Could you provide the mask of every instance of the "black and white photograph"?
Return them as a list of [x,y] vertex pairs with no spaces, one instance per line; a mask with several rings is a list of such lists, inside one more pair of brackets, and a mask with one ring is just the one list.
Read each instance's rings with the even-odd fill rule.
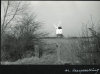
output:
[[[7,1],[1,1],[1,52],[0,56],[1,55],[0,59],[1,65],[100,65],[100,1],[12,1],[14,0],[10,1],[5,0]],[[68,71],[67,68],[66,71]]]

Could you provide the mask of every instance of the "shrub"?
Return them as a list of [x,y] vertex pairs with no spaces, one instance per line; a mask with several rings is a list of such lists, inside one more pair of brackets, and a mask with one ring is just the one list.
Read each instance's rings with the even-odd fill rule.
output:
[[[88,29],[86,24],[85,30],[81,30],[83,31],[82,34],[82,38],[81,36],[79,40],[78,38],[78,46],[72,46],[73,48],[77,48],[76,49],[78,53],[78,54],[75,55],[78,56],[80,60],[81,64],[85,64],[86,66],[86,64],[91,65],[97,64],[96,65],[100,64],[100,59],[99,61],[100,57],[100,31],[99,31],[95,30],[95,28],[92,23],[92,27]],[[88,33],[89,29],[91,33],[91,36],[89,36],[89,31]],[[100,30],[100,25],[98,25],[99,30]]]

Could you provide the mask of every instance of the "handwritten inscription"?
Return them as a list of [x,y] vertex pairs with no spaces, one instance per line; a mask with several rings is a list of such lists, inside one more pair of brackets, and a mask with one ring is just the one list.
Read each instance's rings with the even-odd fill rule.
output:
[[97,74],[99,70],[100,69],[93,69],[95,68],[89,69],[81,69],[79,70],[74,68],[74,69],[71,70],[67,69],[66,68],[65,72],[79,72],[79,74],[81,74],[83,72],[95,72],[95,74]]

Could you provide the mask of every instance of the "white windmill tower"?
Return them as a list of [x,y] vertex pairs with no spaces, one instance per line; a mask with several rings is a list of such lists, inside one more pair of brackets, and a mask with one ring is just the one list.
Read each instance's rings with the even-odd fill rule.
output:
[[[59,37],[63,37],[62,32],[62,27],[60,26],[61,22],[58,22],[60,23],[56,26],[57,25],[53,24],[56,30],[56,36]],[[53,33],[52,36],[54,33],[53,31]]]

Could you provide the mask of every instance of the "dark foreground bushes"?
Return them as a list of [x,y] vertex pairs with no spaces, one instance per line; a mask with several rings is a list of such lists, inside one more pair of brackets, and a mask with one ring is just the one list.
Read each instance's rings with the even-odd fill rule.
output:
[[[38,39],[35,38],[34,40],[34,35],[30,35],[27,33],[24,34],[27,36],[19,36],[18,38],[16,37],[12,34],[13,35],[6,34],[1,37],[1,61],[15,61],[19,59],[21,59],[27,57],[35,56],[35,47],[34,47],[36,44],[41,46],[41,45],[37,43],[41,43],[42,40]],[[41,49],[39,50],[42,50],[42,46]],[[43,46],[43,43],[42,44]],[[41,52],[42,54],[42,51]]]
[[23,55],[23,53],[25,53],[26,51],[30,51],[29,50],[34,52],[34,45],[33,47],[34,43],[32,40],[33,39],[29,37],[29,35],[25,37],[24,35],[24,37],[20,36],[21,37],[17,38],[13,35],[5,34],[5,35],[1,37],[2,42],[0,43],[2,43],[1,48],[1,60],[4,61],[9,60],[10,61],[14,61],[18,59],[21,59]]

